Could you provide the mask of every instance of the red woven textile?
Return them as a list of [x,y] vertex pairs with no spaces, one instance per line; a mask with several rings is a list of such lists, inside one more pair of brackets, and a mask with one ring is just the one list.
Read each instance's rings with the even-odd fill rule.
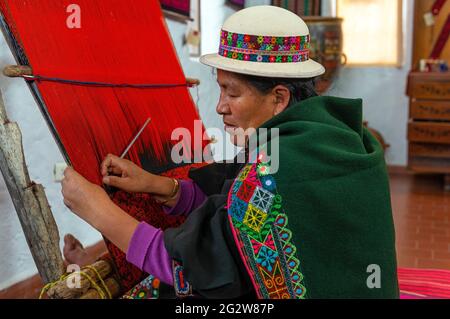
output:
[[[175,52],[161,12],[159,1],[153,0],[76,0],[77,10],[69,6],[75,2],[70,0],[36,1],[32,0],[1,0],[0,9],[5,24],[2,28],[19,63],[30,65],[37,76],[83,82],[94,82],[137,85],[146,84],[185,84],[186,80]],[[99,165],[108,152],[119,156],[149,116],[152,121],[128,154],[127,158],[149,170],[170,174],[176,177],[186,177],[189,167],[177,167],[170,159],[170,152],[176,141],[171,141],[171,133],[175,128],[184,127],[193,133],[194,123],[198,116],[187,87],[156,88],[104,87],[43,81],[36,81],[31,87],[34,93],[42,98],[41,109],[60,147],[75,169],[92,182],[101,183]],[[147,195],[128,195],[119,192],[114,195],[115,202],[132,215],[163,229],[181,223],[181,219],[169,219],[162,213],[161,208]],[[117,263],[124,290],[128,290],[145,275],[126,263],[123,254],[109,243],[110,250]],[[69,26],[74,14],[78,14],[79,28]],[[192,152],[206,143],[193,145]]]
[[[73,1],[60,0],[46,1],[22,0],[5,0],[0,2],[0,9],[17,41],[24,50],[35,75],[73,80],[119,84],[123,83],[134,84],[152,83],[157,84],[182,84],[186,81],[172,44],[161,13],[159,2],[155,0],[102,0],[98,1],[84,0],[76,1],[80,9],[81,29],[69,29],[67,21],[71,14],[65,11]],[[193,130],[193,121],[198,118],[193,102],[186,87],[149,89],[115,88],[102,88],[41,81],[37,85],[60,139],[75,168],[92,181],[100,182],[98,164],[107,153],[120,154],[136,132],[149,116],[153,120],[128,155],[136,163],[147,162],[150,167],[167,165],[171,147],[171,133],[174,128],[183,127]]]
[[399,268],[398,271],[398,277],[401,296],[401,299],[450,299],[450,270],[430,269],[421,269]]

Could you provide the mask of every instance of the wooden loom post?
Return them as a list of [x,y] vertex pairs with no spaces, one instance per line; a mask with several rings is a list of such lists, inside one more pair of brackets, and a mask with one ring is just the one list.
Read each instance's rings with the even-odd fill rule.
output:
[[64,267],[62,255],[59,246],[60,239],[58,229],[45,194],[43,186],[33,183],[30,179],[25,161],[22,143],[22,138],[20,130],[17,124],[8,120],[2,97],[0,91],[0,168],[18,216],[33,258],[39,273],[44,283],[56,281],[64,272]]

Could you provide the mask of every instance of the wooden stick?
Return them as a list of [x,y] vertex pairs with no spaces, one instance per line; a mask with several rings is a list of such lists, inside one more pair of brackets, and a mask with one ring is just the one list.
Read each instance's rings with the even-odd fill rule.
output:
[[7,65],[3,70],[3,75],[14,78],[16,77],[20,77],[24,75],[27,75],[32,76],[33,74],[32,68],[28,66],[22,65]]
[[60,239],[58,229],[45,194],[44,188],[40,185],[33,183],[30,179],[24,156],[22,142],[22,138],[20,130],[17,124],[9,121],[6,113],[0,91],[0,169],[2,173],[7,187],[21,224],[28,245],[39,273],[44,283],[52,282],[58,279],[64,271],[63,259],[60,250],[59,245]]
[[[6,66],[3,70],[3,74],[8,77],[14,78],[16,77],[29,76],[33,76],[33,72],[31,67],[23,65],[8,65],[10,66]],[[199,79],[191,78],[186,78],[186,83],[190,86],[196,86],[200,85],[200,81]]]
[[199,79],[191,78],[186,78],[186,81],[188,85],[193,86],[199,86],[200,84],[201,83]]
[[[91,282],[87,277],[75,272],[68,276],[65,280],[59,282],[48,290],[47,294],[50,298],[55,299],[74,299],[78,298],[86,293],[92,286]],[[102,279],[108,278],[112,271],[112,267],[107,261],[101,260],[90,266],[95,269],[99,274]],[[98,277],[96,272],[88,268],[81,270],[101,287],[100,279]],[[79,281],[79,288],[69,288],[67,283],[74,283],[78,279]]]
[[[119,283],[113,278],[111,277],[105,280],[104,281],[106,286],[111,294],[112,299],[119,297],[120,293],[120,287]],[[80,299],[102,299],[102,297],[96,289],[89,289],[86,293],[81,296]],[[104,290],[104,286],[100,284],[99,286]],[[106,291],[105,292],[105,293],[108,299],[109,297]]]

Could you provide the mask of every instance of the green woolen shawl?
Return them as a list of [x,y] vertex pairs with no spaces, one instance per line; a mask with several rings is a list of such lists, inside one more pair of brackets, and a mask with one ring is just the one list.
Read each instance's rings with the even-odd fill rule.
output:
[[[331,97],[313,97],[294,105],[262,125],[263,128],[279,128],[279,171],[272,175],[276,183],[277,190],[282,197],[283,208],[289,219],[288,227],[292,232],[292,242],[296,247],[307,298],[399,298],[394,227],[390,201],[388,177],[382,147],[362,124],[362,100]],[[177,228],[165,230],[165,245],[171,257],[183,264],[186,278],[201,295],[210,298],[221,298],[236,297],[248,291],[251,286],[234,240],[226,208],[226,198],[235,176],[225,173],[224,165],[213,164],[192,172],[191,177],[209,197],[204,204],[192,212],[184,224]],[[381,271],[381,287],[370,289],[367,284],[371,272],[367,272],[369,265],[377,265]]]
[[[283,199],[283,207],[289,219],[289,227],[293,234],[293,241],[297,248],[301,271],[304,276],[303,283],[307,291],[306,298],[398,298],[399,293],[398,289],[394,223],[392,214],[388,178],[383,150],[380,144],[367,129],[362,126],[362,100],[331,97],[313,97],[288,109],[263,125],[265,128],[279,128],[280,162],[279,171],[273,175],[277,185],[277,189]],[[369,265],[379,265],[381,272],[381,288],[369,289],[367,281],[373,270],[368,271]]]

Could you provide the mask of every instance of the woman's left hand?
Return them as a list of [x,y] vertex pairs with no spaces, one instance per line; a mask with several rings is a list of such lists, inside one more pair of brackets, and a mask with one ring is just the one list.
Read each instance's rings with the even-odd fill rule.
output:
[[113,203],[112,202],[107,194],[101,187],[90,182],[74,170],[73,168],[69,167],[64,171],[64,178],[62,181],[62,194],[64,198],[64,203],[70,210],[96,228],[96,221],[100,220],[101,214],[105,214]]

